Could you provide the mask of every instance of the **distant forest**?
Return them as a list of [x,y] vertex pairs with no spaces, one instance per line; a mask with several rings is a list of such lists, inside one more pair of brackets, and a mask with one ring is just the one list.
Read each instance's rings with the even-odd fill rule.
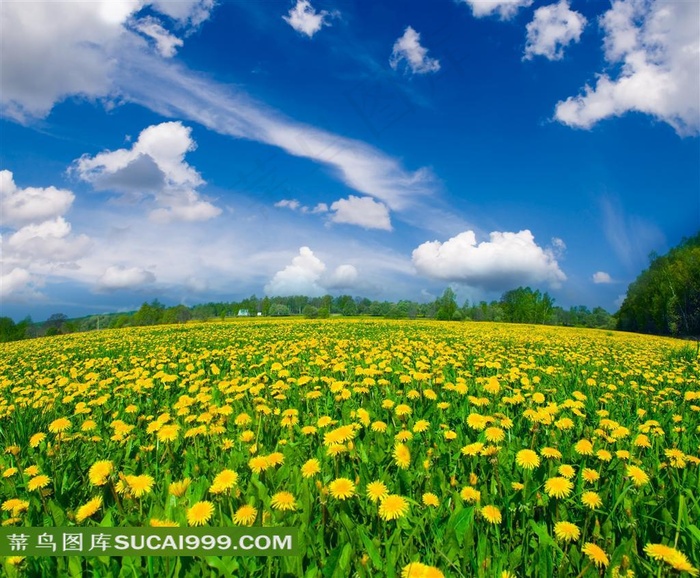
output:
[[498,301],[458,304],[453,290],[448,287],[440,297],[428,304],[404,300],[396,302],[372,300],[348,295],[311,297],[301,295],[284,297],[250,297],[238,302],[224,302],[200,304],[189,307],[184,305],[166,306],[156,299],[145,303],[136,312],[98,315],[72,319],[61,313],[54,314],[45,322],[35,323],[29,318],[17,323],[7,317],[0,317],[0,342],[37,337],[121,327],[171,324],[249,316],[325,318],[333,316],[408,319],[422,318],[455,321],[489,321],[554,325],[610,329],[675,336],[700,336],[700,232],[694,237],[687,239],[664,256],[651,255],[649,267],[629,286],[626,297],[619,311],[613,315],[599,306],[591,310],[584,306],[564,308],[555,305],[548,293],[521,287],[505,292]]

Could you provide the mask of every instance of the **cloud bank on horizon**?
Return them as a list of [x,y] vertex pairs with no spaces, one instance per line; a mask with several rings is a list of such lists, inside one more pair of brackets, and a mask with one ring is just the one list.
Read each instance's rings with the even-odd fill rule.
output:
[[[363,18],[351,7],[303,0],[279,5],[278,13],[264,16],[256,34],[268,34],[322,82],[336,87],[344,99],[322,101],[326,122],[309,122],[299,101],[283,96],[299,86],[262,48],[250,65],[255,70],[262,59],[276,80],[259,91],[252,82],[231,84],[229,78],[248,71],[233,68],[223,56],[206,71],[190,64],[216,37],[217,17],[227,27],[233,6],[219,7],[211,0],[130,0],[74,3],[65,11],[60,2],[31,4],[11,2],[1,4],[0,108],[4,123],[15,126],[29,151],[46,124],[66,122],[79,131],[81,117],[59,120],[56,112],[89,105],[93,114],[128,116],[135,105],[157,120],[139,125],[137,138],[118,148],[113,137],[79,152],[57,173],[40,182],[16,171],[9,156],[0,156],[2,298],[20,304],[59,302],[53,287],[68,284],[77,295],[126,295],[133,300],[147,290],[193,299],[224,292],[234,278],[240,289],[276,294],[371,291],[378,295],[401,291],[415,295],[449,282],[475,298],[529,283],[565,293],[572,280],[590,286],[579,297],[590,299],[621,278],[628,278],[641,261],[632,239],[639,232],[645,249],[663,247],[672,225],[656,225],[652,216],[630,217],[606,194],[596,193],[600,237],[608,241],[597,262],[582,257],[579,266],[572,266],[572,250],[582,256],[588,247],[583,231],[569,231],[566,268],[562,248],[567,228],[540,224],[536,214],[498,211],[493,198],[516,207],[518,191],[487,183],[482,189],[463,185],[478,168],[469,152],[460,154],[459,140],[493,134],[494,128],[470,120],[471,111],[457,102],[444,110],[435,105],[469,79],[462,65],[455,67],[455,45],[436,34],[428,19],[396,13],[393,33],[359,29]],[[531,0],[464,0],[438,8],[476,31],[521,26],[508,66],[571,67],[569,87],[580,77],[581,92],[566,95],[539,85],[536,101],[547,100],[556,126],[580,130],[565,135],[566,141],[634,112],[673,128],[677,145],[685,150],[700,132],[700,6],[696,3],[637,0],[615,0],[598,14],[584,13],[589,6],[566,0],[534,8]],[[230,140],[232,164],[261,150],[278,150],[280,171],[311,165],[317,168],[283,194],[271,194],[248,183],[238,187],[205,156],[216,154],[207,132]],[[404,112],[410,116],[395,139],[356,129],[345,121],[349,105],[367,122]],[[575,51],[584,43],[603,52],[605,69],[575,69]],[[363,35],[365,48],[346,54],[343,42]],[[495,111],[504,88],[493,80]],[[394,85],[401,85],[400,98],[383,96]],[[552,130],[533,117],[530,130]],[[695,168],[686,162],[682,178],[691,179]],[[549,247],[535,243],[535,238],[556,238]],[[362,93],[369,77],[379,88]],[[508,174],[494,169],[493,182]],[[260,94],[275,95],[269,105]],[[304,93],[313,107],[313,91]],[[323,247],[324,261],[314,252]]]

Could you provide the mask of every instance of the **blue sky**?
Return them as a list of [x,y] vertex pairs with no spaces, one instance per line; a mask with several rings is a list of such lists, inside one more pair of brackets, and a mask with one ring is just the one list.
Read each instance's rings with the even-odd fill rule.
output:
[[461,300],[493,299],[522,284],[550,292],[559,305],[601,306],[615,312],[629,284],[647,264],[650,251],[664,252],[700,228],[700,3],[641,0],[534,2],[530,0],[304,1],[123,0],[119,1],[1,3],[0,171],[2,255],[2,315],[42,319],[58,311],[73,316],[132,309],[155,297],[170,305],[268,295],[344,293],[379,299],[432,299],[451,284]]

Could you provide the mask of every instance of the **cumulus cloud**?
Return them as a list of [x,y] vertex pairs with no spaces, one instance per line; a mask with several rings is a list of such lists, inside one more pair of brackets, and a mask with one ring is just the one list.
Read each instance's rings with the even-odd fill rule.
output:
[[[142,0],[92,0],[72,3],[69,8],[63,2],[44,2],[28,4],[24,2],[0,2],[0,111],[5,115],[23,122],[33,117],[43,118],[58,101],[72,95],[94,98],[109,96],[120,89],[112,82],[124,47],[139,38],[129,30],[129,22],[145,5],[178,21],[181,27],[197,26],[207,18],[213,5],[213,0],[186,0],[175,2],[164,0],[149,2]],[[148,28],[161,53],[174,49],[178,42],[163,29]]]
[[309,247],[304,246],[299,249],[299,254],[293,258],[292,263],[274,274],[273,278],[265,286],[265,294],[273,296],[304,295],[313,296],[321,296],[333,289],[348,289],[355,285],[358,279],[358,271],[353,265],[345,264],[338,266],[331,274],[326,274],[326,264],[317,257]]
[[41,284],[45,271],[65,267],[75,267],[78,259],[86,254],[91,245],[90,239],[85,235],[72,235],[71,225],[63,216],[70,208],[75,197],[71,191],[54,187],[17,187],[12,171],[4,170],[0,172],[0,211],[2,227],[8,230],[1,239],[0,264],[2,271],[2,296],[13,299],[35,295],[33,287]]
[[156,278],[152,272],[139,267],[130,267],[110,266],[104,272],[97,281],[96,287],[98,291],[106,292],[110,292],[122,289],[132,289],[155,282]]
[[599,75],[594,87],[587,85],[582,94],[557,103],[554,118],[567,125],[588,130],[600,120],[634,111],[650,115],[672,126],[680,136],[697,135],[700,131],[700,26],[700,2],[652,2],[648,0],[616,0],[600,20],[605,36],[604,46],[606,59],[611,66],[619,66],[620,71],[615,79],[606,72]]
[[609,284],[613,282],[611,276],[607,272],[599,271],[593,274],[592,279],[595,284]]
[[354,287],[358,279],[358,271],[353,265],[345,264],[337,267],[326,281],[325,286],[328,289],[346,289]]
[[178,122],[166,122],[145,128],[130,149],[101,152],[93,157],[85,155],[74,162],[72,170],[80,179],[90,183],[98,190],[112,190],[127,194],[137,199],[144,194],[152,195],[158,207],[150,212],[151,219],[159,222],[182,221],[203,221],[217,216],[223,211],[201,197],[196,189],[205,183],[200,174],[185,161],[185,155],[197,147],[191,136],[191,129]]
[[413,263],[418,273],[429,278],[458,283],[493,291],[508,289],[523,285],[546,283],[553,287],[558,287],[566,279],[566,275],[562,272],[551,249],[538,246],[530,230],[524,230],[517,233],[509,232],[491,232],[489,241],[478,243],[474,231],[463,232],[443,243],[436,241],[424,243],[414,250],[412,256]]
[[133,25],[136,30],[146,36],[155,41],[157,51],[165,58],[173,57],[176,53],[178,48],[182,47],[184,44],[183,40],[177,37],[166,30],[158,20],[152,17],[146,17],[136,21]]
[[318,203],[313,207],[303,205],[296,199],[282,199],[274,204],[275,207],[280,208],[286,208],[293,211],[298,211],[305,214],[318,214],[327,213],[329,209],[327,203]]
[[323,295],[325,291],[319,282],[326,266],[313,252],[309,247],[301,247],[297,256],[293,259],[291,264],[276,273],[271,280],[265,287],[266,294],[276,296],[300,295],[317,296]]
[[496,14],[503,20],[507,20],[513,17],[522,8],[530,6],[533,0],[461,0],[470,6],[474,16],[478,18],[486,16],[490,16]]
[[0,226],[18,226],[55,218],[65,213],[73,202],[75,197],[72,192],[64,189],[58,189],[52,186],[46,188],[34,187],[20,188],[15,184],[12,171],[2,170],[0,174]]
[[411,26],[408,26],[401,37],[397,39],[393,46],[392,54],[389,61],[391,67],[395,70],[399,67],[401,63],[405,63],[406,70],[410,70],[413,74],[424,74],[433,72],[437,72],[440,68],[440,64],[437,59],[428,57],[428,50],[420,44],[420,34],[414,30]]
[[388,208],[382,203],[376,201],[370,197],[358,197],[351,195],[346,199],[341,199],[335,202],[330,207],[331,212],[330,220],[336,223],[342,223],[356,225],[368,229],[379,229],[391,231],[392,229]]
[[581,14],[571,10],[567,0],[561,0],[559,3],[541,7],[535,11],[533,19],[527,26],[527,39],[524,58],[531,59],[535,56],[540,55],[550,60],[558,60],[563,58],[564,48],[573,42],[578,42],[588,20]]
[[324,26],[331,26],[328,20],[329,14],[327,11],[323,11],[317,12],[308,0],[297,0],[296,5],[290,9],[288,15],[282,17],[294,30],[311,38]]

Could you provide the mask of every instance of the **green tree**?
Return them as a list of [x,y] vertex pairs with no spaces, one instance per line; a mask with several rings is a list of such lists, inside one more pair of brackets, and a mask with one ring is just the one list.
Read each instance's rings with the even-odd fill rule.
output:
[[453,319],[458,308],[456,301],[455,294],[451,287],[447,287],[444,291],[442,296],[436,302],[437,309],[436,318],[439,320],[451,320]]

